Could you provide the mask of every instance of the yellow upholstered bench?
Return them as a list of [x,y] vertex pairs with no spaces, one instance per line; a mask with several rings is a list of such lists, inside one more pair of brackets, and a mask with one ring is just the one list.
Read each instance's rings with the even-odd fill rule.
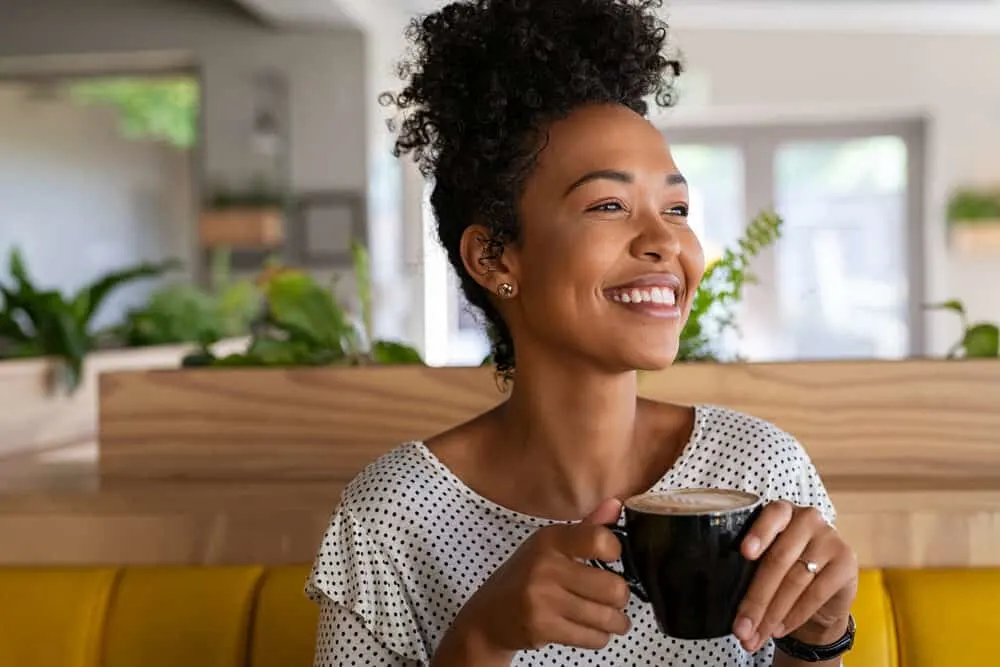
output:
[[[311,667],[317,609],[302,594],[308,567],[197,566],[189,567],[69,568],[0,568],[0,667]],[[998,667],[1000,660],[993,642],[1000,636],[1000,569],[864,571],[855,611],[859,629],[856,648],[844,661],[848,667]]]

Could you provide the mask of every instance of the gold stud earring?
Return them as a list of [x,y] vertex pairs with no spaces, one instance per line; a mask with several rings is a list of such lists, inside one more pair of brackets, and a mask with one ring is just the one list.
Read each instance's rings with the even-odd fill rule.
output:
[[508,299],[513,297],[515,290],[512,284],[504,282],[500,284],[497,288],[497,293],[501,298]]

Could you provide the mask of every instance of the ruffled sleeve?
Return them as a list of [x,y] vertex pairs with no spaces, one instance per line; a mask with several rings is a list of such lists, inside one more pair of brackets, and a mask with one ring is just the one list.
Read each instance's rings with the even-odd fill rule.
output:
[[837,514],[835,508],[821,479],[814,465],[803,449],[800,463],[801,467],[796,488],[793,490],[794,500],[801,506],[815,507],[823,516],[827,522],[832,525],[836,522]]
[[328,601],[340,606],[352,613],[377,642],[399,657],[422,664],[429,662],[429,652],[422,636],[410,598],[407,593],[400,573],[387,555],[383,546],[342,506],[334,515],[325,533],[306,585],[306,593],[309,598],[321,605]]
[[779,474],[772,478],[772,491],[770,500],[782,499],[803,507],[812,507],[819,511],[827,522],[832,525],[836,522],[837,513],[817,470],[803,446],[791,435],[781,433],[781,460],[787,462]]

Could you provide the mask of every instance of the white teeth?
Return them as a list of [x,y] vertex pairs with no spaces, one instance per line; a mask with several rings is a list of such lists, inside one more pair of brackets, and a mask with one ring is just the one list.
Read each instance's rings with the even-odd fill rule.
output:
[[676,305],[676,295],[673,289],[662,287],[653,287],[647,290],[641,290],[636,288],[626,289],[616,292],[612,296],[613,300],[623,303],[653,303],[667,305]]

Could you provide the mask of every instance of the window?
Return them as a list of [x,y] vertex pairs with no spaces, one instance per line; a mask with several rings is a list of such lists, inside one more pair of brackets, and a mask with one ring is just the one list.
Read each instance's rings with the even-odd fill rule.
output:
[[735,240],[748,220],[760,210],[773,208],[786,220],[782,240],[759,258],[755,270],[762,281],[748,292],[739,320],[743,335],[730,350],[752,360],[900,358],[923,352],[923,333],[920,316],[923,289],[920,223],[922,214],[923,126],[919,120],[877,123],[812,126],[677,129],[666,131],[678,166],[691,183],[692,223],[710,259]]

